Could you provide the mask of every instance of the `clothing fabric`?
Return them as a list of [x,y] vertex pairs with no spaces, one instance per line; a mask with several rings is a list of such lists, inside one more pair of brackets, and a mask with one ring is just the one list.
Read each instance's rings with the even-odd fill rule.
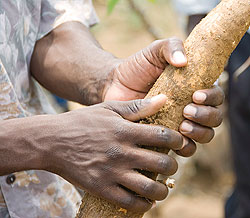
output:
[[[31,57],[36,41],[40,39],[62,23],[70,21],[77,21],[82,23],[88,27],[96,23],[98,19],[92,5],[92,0],[5,0],[0,2],[0,120],[18,118],[40,114],[49,113],[55,113],[38,85],[30,75],[29,68]],[[9,217],[14,218],[63,217],[67,218],[74,217],[80,202],[80,195],[72,185],[57,175],[44,171],[30,170],[32,171],[18,172],[13,174],[0,177],[0,217],[6,218]]]
[[182,14],[188,16],[198,14],[206,14],[210,12],[220,1],[221,0],[172,0],[173,3],[177,11]]
[[235,189],[233,194],[228,200],[226,206],[226,218],[250,218],[250,144],[250,139],[249,135],[250,129],[250,62],[250,35],[246,33],[245,35],[231,56],[226,70],[229,72],[229,110],[230,128],[232,144],[232,154],[233,154],[236,179]]
[[[232,194],[228,199],[225,206],[225,218],[250,218],[250,139],[249,135],[250,129],[250,57],[250,28],[247,33],[246,33],[237,47],[232,54],[228,62],[227,69],[226,69],[229,73],[229,115],[232,146],[232,157],[233,155],[236,178],[235,188]],[[206,14],[218,4],[221,1],[217,0],[172,0],[178,12],[186,16],[198,14]]]
[[[188,16],[199,14],[206,14],[210,12],[213,8],[217,6],[218,3],[220,3],[220,0],[172,0],[172,2],[177,12],[181,14],[181,15]],[[248,33],[250,34],[250,29],[249,27]]]

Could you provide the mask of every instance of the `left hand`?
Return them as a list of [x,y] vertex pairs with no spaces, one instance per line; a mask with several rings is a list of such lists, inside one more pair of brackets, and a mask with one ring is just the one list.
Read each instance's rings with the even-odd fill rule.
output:
[[186,142],[185,146],[180,150],[175,152],[181,156],[188,157],[193,155],[196,149],[196,146],[193,140],[200,143],[207,143],[211,141],[214,136],[214,132],[213,127],[217,127],[221,124],[223,116],[222,111],[216,107],[223,103],[224,99],[224,93],[219,86],[215,86],[210,89],[206,89],[197,91],[192,95],[193,102],[184,108],[183,115],[186,119],[182,122],[178,130],[185,136]]
[[[178,67],[186,66],[187,61],[182,41],[176,38],[169,38],[171,39],[157,40],[144,49],[126,59],[121,61],[112,71],[112,82],[105,88],[103,99],[104,101],[111,100],[117,100],[124,101],[142,98],[144,98],[150,89],[168,64]],[[212,89],[200,90],[194,93],[193,98],[193,103],[186,107],[183,114],[186,119],[180,126],[179,130],[185,137],[186,144],[182,149],[175,152],[178,154],[187,157],[193,155],[196,149],[196,146],[193,140],[201,143],[207,143],[214,137],[214,130],[211,128],[218,126],[222,121],[222,112],[215,106],[219,106],[224,101],[224,93],[219,87],[215,86]]]
[[186,65],[187,61],[182,41],[177,38],[170,38],[168,39],[155,41],[147,47],[143,49],[135,54],[122,61],[116,66],[112,72],[112,82],[105,88],[104,92],[103,101],[112,100],[125,101],[129,100],[140,99],[144,98],[150,89],[161,74],[164,70],[168,64],[178,67],[182,67]]

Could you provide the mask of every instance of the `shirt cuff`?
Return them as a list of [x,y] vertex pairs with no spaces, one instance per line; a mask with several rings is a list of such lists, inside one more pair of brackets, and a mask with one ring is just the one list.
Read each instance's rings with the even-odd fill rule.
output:
[[39,29],[37,36],[37,40],[41,39],[43,37],[49,33],[51,31],[60,25],[67,22],[73,21],[77,21],[83,24],[87,27],[89,27],[99,22],[99,20],[94,9],[93,5],[91,0],[79,1],[80,0],[70,1],[61,1],[49,0],[47,4],[44,3],[43,8],[41,14],[41,19]]

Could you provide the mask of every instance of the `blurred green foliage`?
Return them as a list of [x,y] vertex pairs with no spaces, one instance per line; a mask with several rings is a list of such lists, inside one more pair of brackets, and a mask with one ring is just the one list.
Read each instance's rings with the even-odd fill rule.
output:
[[[107,7],[107,13],[110,14],[111,14],[113,10],[116,5],[120,0],[108,0]],[[146,0],[152,3],[155,3],[157,1],[155,0]]]
[[115,6],[119,1],[120,0],[108,0],[107,9],[107,13],[110,14],[111,14],[111,13],[113,10]]

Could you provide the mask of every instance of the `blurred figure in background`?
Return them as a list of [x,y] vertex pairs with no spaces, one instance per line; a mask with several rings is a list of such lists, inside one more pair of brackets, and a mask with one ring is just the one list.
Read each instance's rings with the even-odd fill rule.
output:
[[[234,166],[236,177],[236,181],[233,193],[226,202],[225,211],[225,218],[249,218],[250,216],[250,158],[250,139],[249,135],[250,129],[250,53],[250,30],[247,32],[231,56],[228,62],[226,69],[229,75],[228,97],[229,105],[230,135],[231,135],[232,153],[234,161]],[[219,0],[176,0],[172,2],[179,13],[187,18],[185,28],[186,33],[189,34],[195,26],[195,25],[199,23],[202,18],[220,2]]]

